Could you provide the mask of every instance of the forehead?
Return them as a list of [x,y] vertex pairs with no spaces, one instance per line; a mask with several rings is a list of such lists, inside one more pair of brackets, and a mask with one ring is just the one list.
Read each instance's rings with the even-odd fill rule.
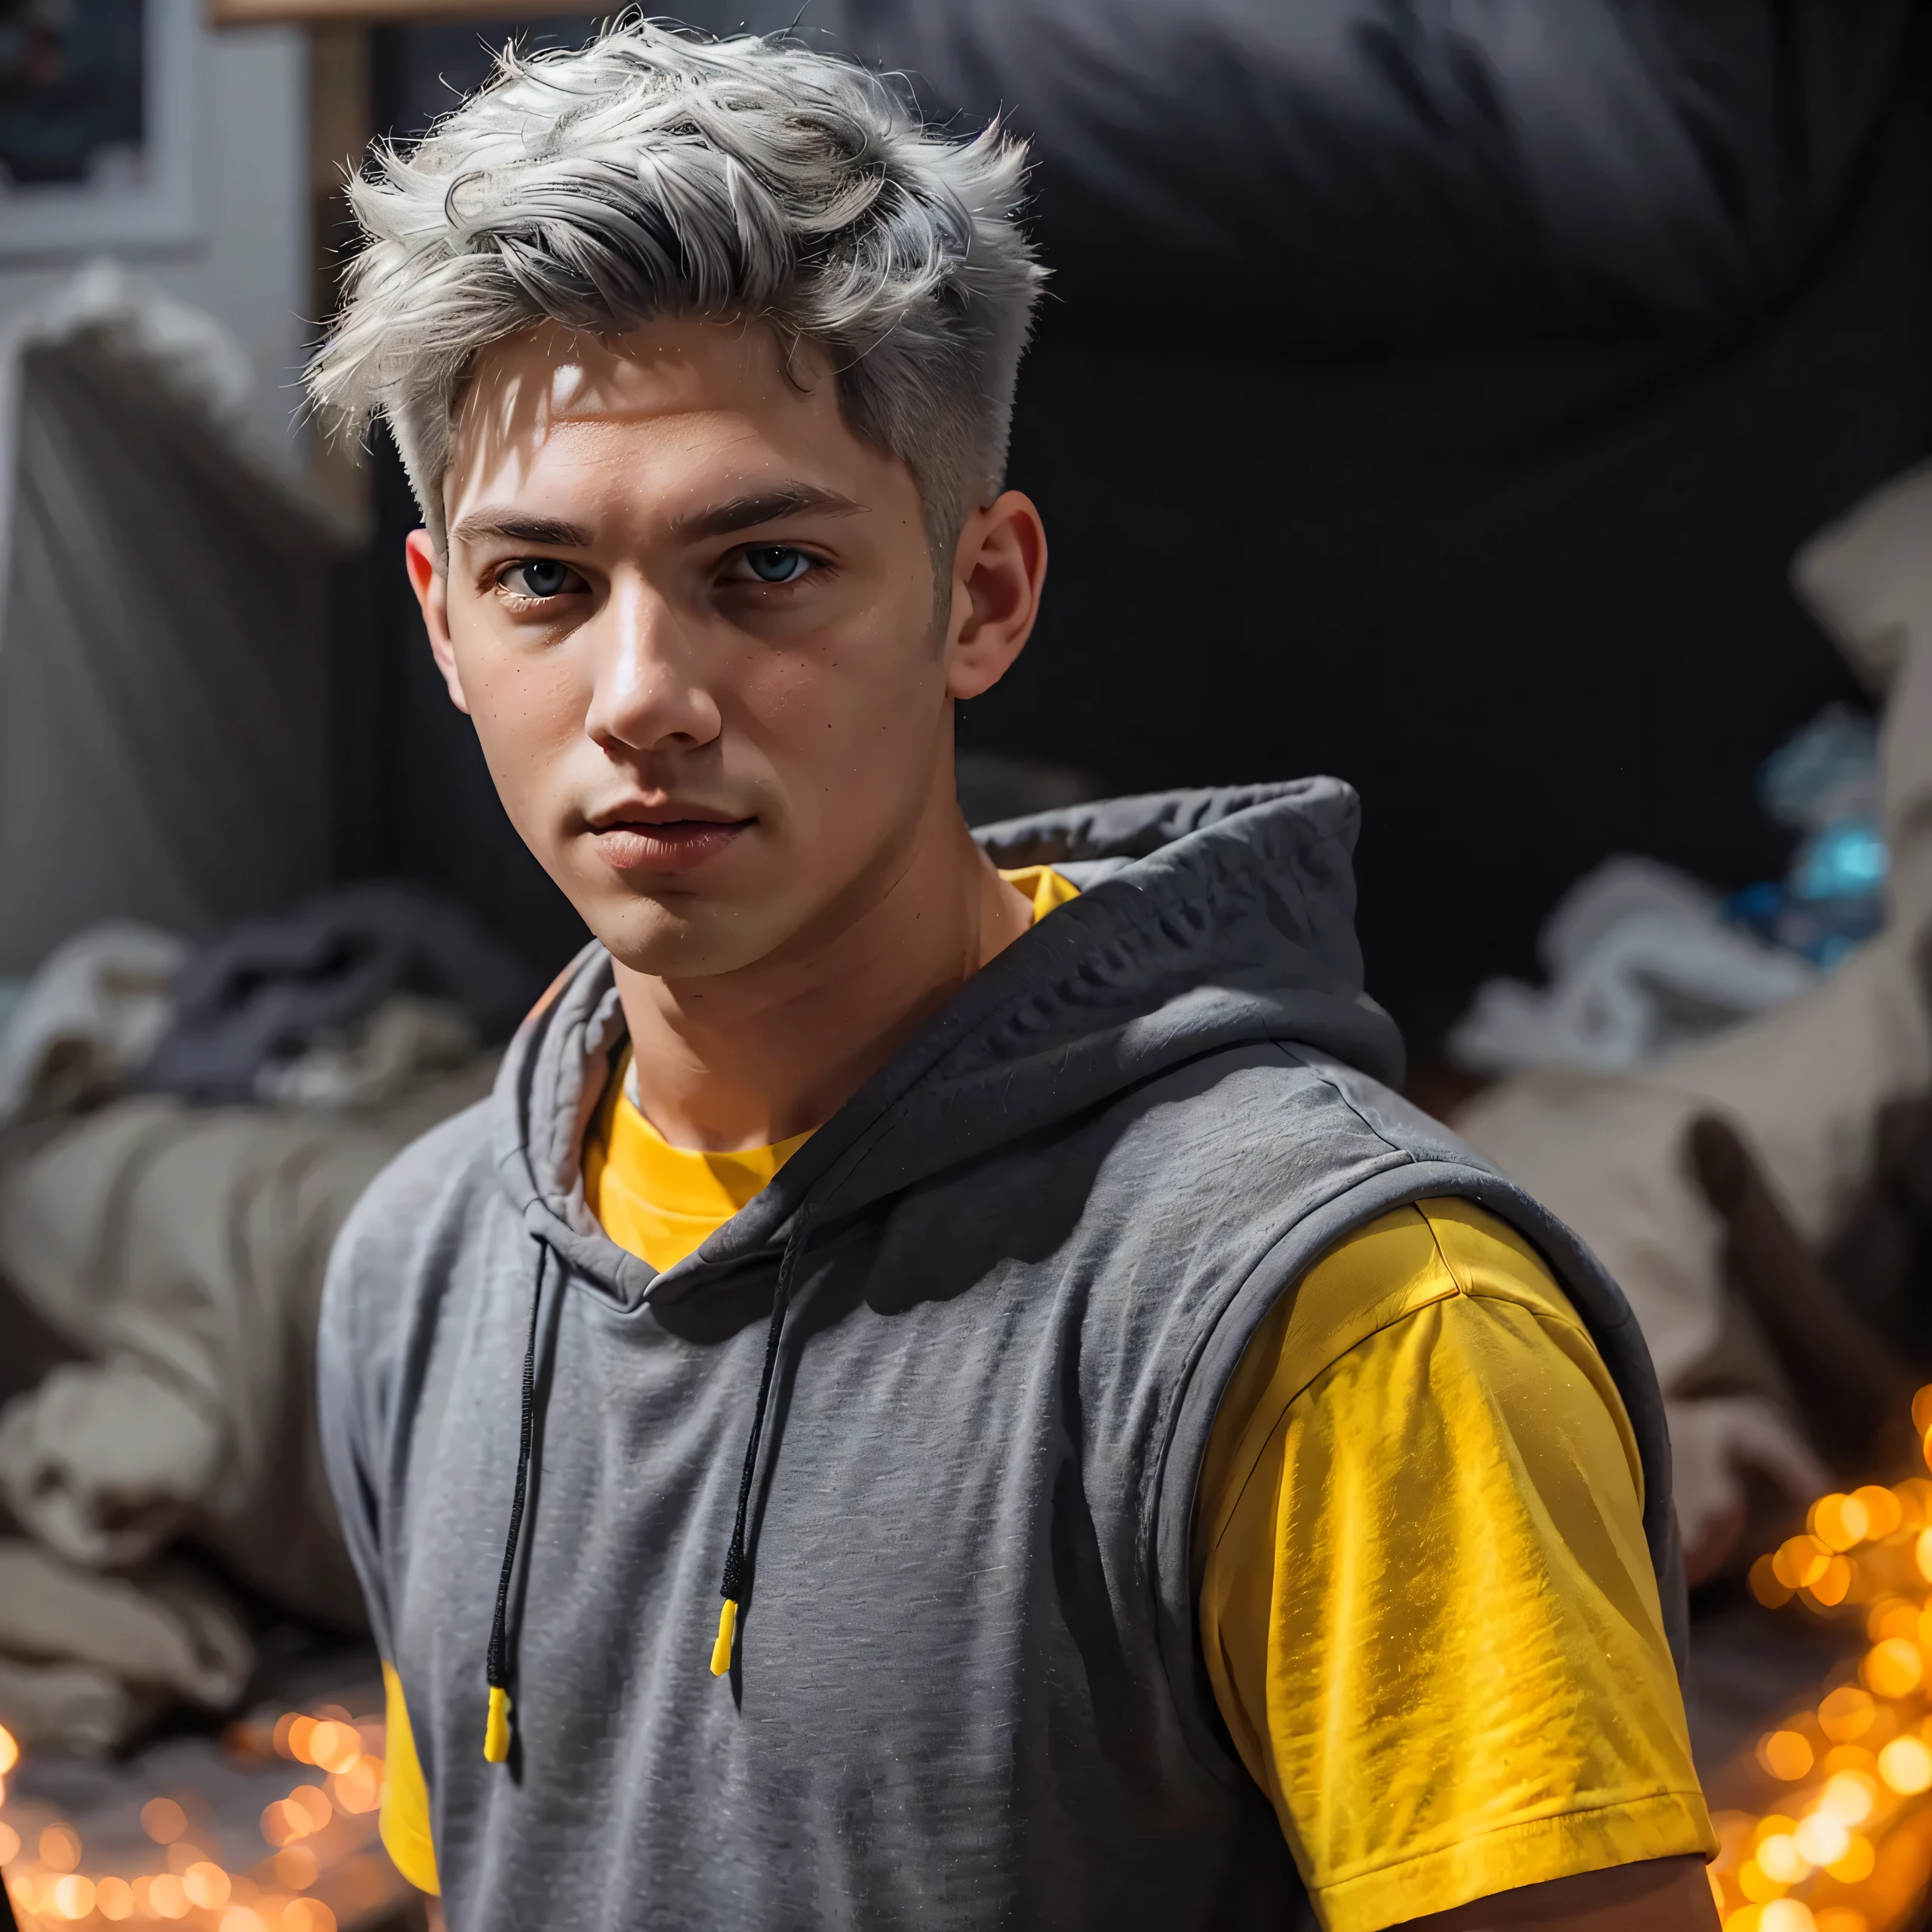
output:
[[676,317],[654,322],[620,337],[602,337],[546,325],[492,346],[480,354],[455,412],[445,502],[452,522],[480,501],[527,503],[535,494],[665,502],[725,487],[737,490],[767,472],[817,481],[847,492],[878,456],[851,434],[839,411],[837,382],[827,355],[812,344],[782,345],[773,331],[760,325]]

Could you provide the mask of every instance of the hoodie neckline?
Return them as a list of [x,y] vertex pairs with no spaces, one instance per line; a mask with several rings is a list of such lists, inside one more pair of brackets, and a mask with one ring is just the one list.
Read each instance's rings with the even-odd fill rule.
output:
[[1290,1039],[1399,1084],[1402,1049],[1394,1025],[1362,990],[1350,860],[1359,815],[1355,793],[1340,780],[1318,779],[1108,801],[983,828],[974,835],[1002,868],[1050,864],[1081,886],[1081,895],[1004,949],[792,1157],[768,1186],[675,1267],[660,1275],[609,1240],[585,1208],[580,1166],[584,1137],[626,1038],[609,955],[593,942],[561,975],[512,1043],[493,1097],[498,1174],[526,1225],[580,1273],[624,1306],[688,1293],[781,1246],[808,1197],[821,1225],[1187,1060],[1245,1040]]

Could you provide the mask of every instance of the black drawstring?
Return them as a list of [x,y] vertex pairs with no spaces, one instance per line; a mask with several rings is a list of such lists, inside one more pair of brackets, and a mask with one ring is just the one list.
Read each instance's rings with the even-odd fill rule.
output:
[[521,1431],[509,1526],[486,1659],[486,1679],[490,1689],[484,1755],[489,1763],[502,1763],[508,1758],[511,1738],[507,1648],[508,1608],[525,1504],[534,1432],[536,1361],[545,1275],[550,1250],[540,1235],[528,1343],[522,1377]]
[[804,1247],[811,1217],[808,1204],[800,1209],[799,1217],[783,1252],[774,1289],[760,1384],[745,1452],[734,1527],[720,1583],[723,1602],[711,1661],[712,1674],[721,1676],[728,1672],[733,1654],[737,1619],[745,1599],[749,1580],[746,1539],[749,1506],[761,1442],[795,1267]]
[[[486,1679],[489,1689],[484,1756],[491,1764],[506,1761],[511,1743],[508,1626],[509,1601],[526,1504],[535,1429],[537,1358],[545,1278],[550,1256],[549,1246],[540,1236],[522,1380],[519,1444],[509,1523],[486,1659]],[[737,1619],[748,1594],[747,1527],[758,1460],[794,1278],[807,1241],[811,1219],[809,1204],[803,1207],[783,1252],[775,1283],[758,1390],[743,1458],[734,1521],[720,1586],[723,1603],[711,1663],[714,1675],[728,1673],[734,1653]]]

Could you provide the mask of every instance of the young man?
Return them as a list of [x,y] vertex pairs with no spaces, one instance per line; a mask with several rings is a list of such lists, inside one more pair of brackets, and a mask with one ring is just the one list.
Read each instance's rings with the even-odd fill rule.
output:
[[[580,52],[517,66],[355,190],[371,240],[313,383],[322,403],[393,429],[423,509],[407,560],[451,699],[471,715],[510,817],[598,937],[523,1027],[491,1101],[419,1143],[366,1197],[335,1257],[321,1334],[322,1413],[335,1484],[392,1684],[386,1841],[460,1926],[1276,1926],[1312,1912],[1332,1932],[1414,1921],[1703,1929],[1711,1835],[1690,1761],[1672,1651],[1683,1617],[1657,1391],[1618,1292],[1559,1225],[1392,1094],[1400,1044],[1362,990],[1351,924],[1353,798],[1325,780],[1118,801],[969,835],[953,800],[952,712],[1009,668],[1033,624],[1047,552],[1034,506],[1000,484],[1015,371],[1041,275],[1014,220],[1023,158],[993,131],[961,143],[922,129],[863,73],[781,43],[699,41],[631,25]],[[1159,533],[1160,478],[1095,478],[1120,497],[1122,569]]]

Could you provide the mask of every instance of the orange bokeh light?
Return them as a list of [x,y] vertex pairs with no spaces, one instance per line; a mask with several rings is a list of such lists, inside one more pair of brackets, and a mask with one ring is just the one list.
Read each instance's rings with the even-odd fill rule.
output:
[[38,1847],[41,1862],[54,1872],[70,1873],[78,1867],[82,1849],[78,1835],[66,1826],[57,1825],[47,1827],[40,1835]]
[[317,1723],[309,1736],[309,1760],[331,1773],[344,1773],[353,1767],[361,1755],[361,1738],[352,1724],[333,1720]]
[[275,1854],[273,1867],[277,1883],[292,1891],[303,1891],[315,1883],[319,1870],[314,1850],[303,1844],[288,1846]]
[[1774,1555],[1772,1562],[1774,1574],[1778,1581],[1792,1590],[1807,1586],[1823,1574],[1834,1553],[1815,1537],[1807,1534],[1789,1538]]
[[1758,1755],[1760,1761],[1771,1776],[1785,1782],[1795,1783],[1805,1777],[1813,1768],[1814,1754],[1810,1743],[1801,1734],[1789,1730],[1780,1730],[1766,1735],[1760,1742]]
[[1854,1832],[1845,1854],[1826,1868],[1834,1878],[1844,1884],[1856,1885],[1869,1877],[1875,1868],[1875,1850],[1869,1838]]
[[227,1903],[232,1887],[229,1875],[222,1867],[205,1860],[193,1863],[182,1876],[183,1887],[186,1897],[192,1904],[208,1909],[217,1909]]
[[169,1844],[181,1837],[188,1824],[183,1807],[173,1799],[158,1796],[143,1806],[140,1815],[143,1828],[150,1838],[160,1844]]
[[310,1831],[319,1831],[328,1823],[333,1814],[333,1807],[328,1797],[317,1785],[305,1784],[297,1786],[291,1792],[287,1803],[306,1815]]
[[1823,1573],[1810,1586],[1811,1595],[1817,1602],[1826,1607],[1834,1607],[1844,1601],[1849,1595],[1857,1574],[1850,1559],[1844,1555],[1834,1555],[1829,1561]]
[[1871,1694],[1857,1686],[1844,1685],[1834,1690],[1820,1702],[1817,1713],[1821,1728],[1826,1737],[1835,1743],[1850,1743],[1861,1736],[1872,1727],[1875,1709]]
[[1921,1738],[1904,1734],[1891,1740],[1878,1752],[1877,1761],[1879,1776],[1888,1787],[1903,1795],[1914,1795],[1932,1789],[1932,1751]]
[[59,1878],[52,1888],[52,1905],[60,1916],[73,1921],[84,1918],[93,1913],[97,1890],[92,1880],[71,1872]]
[[1813,1535],[1829,1550],[1842,1552],[1850,1549],[1865,1540],[1871,1527],[1869,1515],[1863,1504],[1854,1497],[1835,1493],[1823,1497],[1811,1506],[1807,1524]]
[[1882,1638],[1867,1654],[1860,1668],[1866,1686],[1881,1697],[1895,1699],[1906,1696],[1919,1686],[1924,1675],[1923,1658],[1915,1644],[1899,1636]]
[[355,1815],[375,1810],[381,1801],[383,1764],[380,1761],[365,1756],[347,1770],[332,1777],[330,1787],[338,1807],[344,1811]]
[[1894,1491],[1877,1484],[1859,1487],[1851,1492],[1851,1500],[1864,1509],[1868,1521],[1867,1537],[1872,1540],[1881,1540],[1896,1533],[1903,1523],[1905,1513],[1903,1503]]

